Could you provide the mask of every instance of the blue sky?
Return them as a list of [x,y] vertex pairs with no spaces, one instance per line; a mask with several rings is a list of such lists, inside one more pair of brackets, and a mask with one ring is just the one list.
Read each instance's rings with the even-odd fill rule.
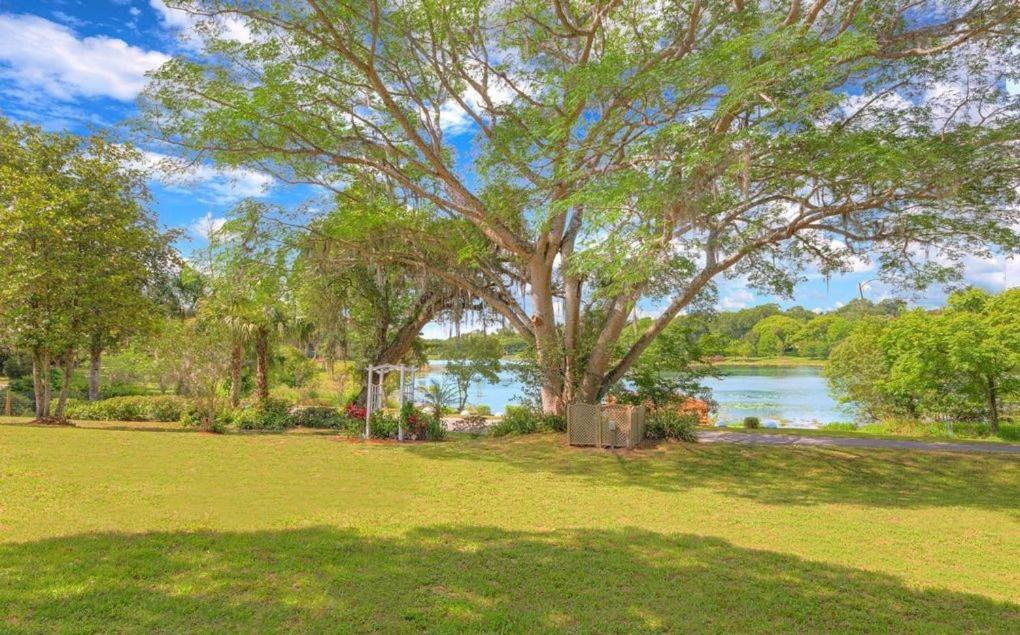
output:
[[[0,0],[0,113],[16,120],[34,123],[52,130],[66,129],[81,133],[117,126],[135,114],[135,98],[145,82],[144,74],[175,54],[189,49],[185,37],[190,25],[186,15],[167,9],[161,0]],[[289,205],[307,198],[309,192],[274,184],[267,176],[246,170],[223,171],[211,168],[200,169],[187,183],[153,182],[154,206],[163,225],[185,228],[190,241],[181,245],[184,252],[202,246],[209,227],[215,227],[232,204],[249,195]],[[873,280],[875,270],[862,260],[852,273],[828,279],[806,271],[807,280],[798,286],[794,300],[758,295],[739,280],[725,282],[720,289],[720,309],[739,308],[770,301],[822,310],[834,308],[858,296],[858,284],[866,283],[865,297],[876,300],[896,294]],[[1020,284],[1020,262],[1001,259],[972,258],[966,262],[966,281],[994,291]],[[932,289],[913,300],[922,305],[936,305],[944,298],[944,290]],[[466,126],[458,140],[467,154],[472,131]],[[446,330],[434,325],[427,330],[431,336]],[[642,311],[654,314],[656,306],[648,305]],[[152,146],[146,149],[155,153],[159,148]]]

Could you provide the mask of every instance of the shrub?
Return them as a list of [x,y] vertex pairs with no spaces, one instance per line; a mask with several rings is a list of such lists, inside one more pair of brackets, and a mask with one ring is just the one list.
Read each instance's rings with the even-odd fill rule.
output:
[[345,427],[347,418],[340,414],[335,408],[323,407],[307,407],[296,410],[289,415],[290,426],[318,429],[341,429]]
[[370,432],[372,437],[384,439],[397,437],[398,427],[398,420],[382,411],[376,411],[371,414],[370,419]]
[[366,408],[359,406],[355,403],[352,403],[347,406],[346,411],[347,416],[354,419],[359,419],[364,420],[366,413]]
[[744,418],[743,423],[743,427],[747,429],[757,429],[761,427],[761,423],[759,418],[754,416],[749,416]]
[[516,407],[508,406],[503,418],[492,427],[491,432],[493,436],[505,436],[511,434],[529,434],[544,431],[564,432],[566,428],[565,419],[556,415],[549,415],[524,407]]
[[170,395],[155,395],[141,396],[129,396],[115,397],[94,402],[70,400],[67,406],[67,417],[71,419],[88,420],[173,422],[181,420],[190,410],[189,402],[182,397]]
[[697,442],[697,437],[696,429],[698,424],[698,416],[694,414],[681,414],[670,408],[662,408],[650,411],[646,419],[645,436],[650,439],[657,440],[670,439],[688,442]]
[[31,360],[26,356],[15,353],[6,358],[0,368],[0,374],[5,376],[12,380],[30,376],[32,371]]
[[1020,441],[1020,424],[1000,424],[999,427],[998,436],[1000,439],[1014,441]]
[[820,429],[835,431],[856,431],[857,427],[854,423],[848,422],[834,422],[822,425]]
[[492,411],[490,407],[486,405],[476,405],[470,407],[469,410],[472,414],[479,416],[492,416]]
[[[10,390],[11,412],[12,416],[32,416],[35,414],[34,409],[34,398],[30,397],[18,392]],[[0,390],[0,414],[2,414],[2,409],[7,397],[8,390]]]
[[276,431],[283,430],[291,425],[291,419],[289,413],[289,405],[283,400],[271,398],[264,403],[240,410],[233,415],[233,423],[241,430],[263,430]]
[[446,436],[446,430],[442,424],[441,416],[435,415],[426,418],[426,428],[425,432],[427,440],[438,441],[443,440]]

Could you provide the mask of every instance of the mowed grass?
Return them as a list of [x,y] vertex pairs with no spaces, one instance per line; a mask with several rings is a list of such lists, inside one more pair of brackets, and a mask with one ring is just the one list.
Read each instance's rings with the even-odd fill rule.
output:
[[664,445],[627,454],[566,447],[559,434],[497,440],[460,439],[438,444],[383,445],[354,443],[325,434],[210,435],[161,427],[135,431],[127,424],[74,429],[0,425],[0,631],[154,631],[507,632],[764,631],[1018,632],[1020,624],[1020,461],[1010,456],[714,445]]

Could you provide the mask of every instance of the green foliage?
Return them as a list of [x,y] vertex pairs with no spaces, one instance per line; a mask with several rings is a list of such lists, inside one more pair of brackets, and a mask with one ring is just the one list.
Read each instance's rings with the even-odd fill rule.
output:
[[440,416],[450,408],[456,398],[456,388],[448,382],[433,379],[426,386],[422,387],[422,397],[426,406],[429,407],[436,416]]
[[385,439],[397,438],[399,422],[397,418],[389,415],[382,411],[374,411],[369,418],[369,427],[372,438]]
[[270,398],[264,402],[235,411],[230,419],[239,430],[281,431],[294,425],[294,421],[290,414],[290,405],[282,400]]
[[5,357],[2,366],[0,366],[0,375],[6,376],[9,379],[13,380],[28,376],[32,372],[31,365],[31,360],[25,356],[14,353]]
[[347,417],[343,416],[337,409],[328,407],[306,407],[297,409],[290,413],[288,424],[290,426],[317,429],[334,429],[339,430],[347,428]]
[[281,346],[275,358],[275,364],[270,375],[273,384],[280,384],[294,388],[300,388],[308,386],[316,376],[322,373],[322,369],[315,361],[293,346]]
[[772,357],[786,355],[794,350],[793,343],[797,338],[803,327],[802,322],[784,315],[773,315],[756,324],[750,332],[756,355],[763,357]]
[[[547,409],[580,388],[593,399],[621,380],[654,336],[683,311],[698,308],[723,276],[743,276],[756,288],[788,295],[810,264],[825,277],[873,262],[881,279],[920,286],[954,279],[954,264],[971,255],[1015,254],[1020,244],[1015,228],[1018,176],[1016,99],[1004,86],[1020,60],[1015,44],[1018,15],[1003,2],[924,1],[906,4],[885,2],[743,3],[609,2],[386,2],[305,10],[286,2],[235,3],[224,0],[178,0],[205,28],[195,28],[206,48],[184,52],[155,71],[140,102],[151,131],[204,160],[262,170],[336,191],[340,206],[314,219],[300,258],[317,272],[304,299],[326,290],[319,314],[341,306],[358,333],[322,324],[324,351],[350,343],[356,360],[371,359],[410,314],[427,320],[451,305],[429,294],[447,285],[500,313],[537,352]],[[789,323],[712,344],[720,350],[745,352],[752,344],[769,356],[795,349]],[[665,308],[646,333],[620,346],[630,312],[655,301]],[[258,35],[241,41],[221,37],[228,17]],[[555,309],[561,298],[571,324],[560,333]],[[957,83],[966,76],[967,91],[930,91],[930,87]],[[346,298],[354,277],[373,282],[356,286],[357,299]],[[580,386],[562,386],[567,363]],[[469,160],[460,140],[474,132]],[[939,259],[916,258],[922,247]]]
[[759,418],[754,416],[746,416],[743,421],[743,427],[747,429],[757,429],[761,427],[761,423]]
[[181,421],[190,412],[192,407],[189,401],[184,397],[168,395],[153,395],[149,396],[126,396],[114,397],[93,402],[77,401],[69,401],[67,408],[67,416],[71,419],[107,421],[138,421],[171,422]]
[[850,432],[855,431],[859,428],[857,425],[851,422],[830,422],[821,426],[821,430],[842,431]]
[[[611,390],[621,403],[650,404],[654,407],[662,407],[679,404],[689,397],[698,398],[711,403],[710,391],[701,383],[705,377],[714,376],[714,369],[705,362],[705,353],[701,347],[695,323],[686,321],[677,321],[658,336],[626,375],[627,382],[633,389],[618,385]],[[632,335],[624,337],[624,345]]]
[[426,418],[426,439],[433,441],[440,441],[445,439],[448,433],[442,423],[441,417],[434,415]]
[[548,414],[526,407],[520,407],[508,406],[502,419],[490,428],[490,432],[493,436],[520,435],[541,432],[564,432],[567,427],[563,417]]
[[669,439],[692,443],[697,441],[697,431],[698,419],[696,415],[688,414],[682,414],[671,408],[657,408],[649,411],[646,416],[645,429],[646,438],[657,440]]
[[[100,350],[128,334],[146,329],[156,311],[148,291],[164,276],[177,257],[169,246],[177,234],[159,231],[153,214],[144,207],[147,194],[141,155],[131,147],[99,137],[84,139],[67,134],[50,134],[31,126],[18,126],[0,118],[0,328],[3,339],[17,349],[32,356],[35,365],[48,369],[52,363],[66,363],[80,349]],[[50,416],[50,388],[45,383],[36,399],[42,419]],[[60,418],[59,406],[52,416]]]
[[940,312],[911,311],[893,319],[863,321],[832,352],[826,372],[833,390],[841,400],[858,405],[867,416],[874,420],[890,417],[919,418],[937,421],[987,421],[994,431],[1008,403],[1015,403],[1020,393],[1020,320],[1020,289],[1010,289],[996,296],[972,289],[951,295],[946,309]]

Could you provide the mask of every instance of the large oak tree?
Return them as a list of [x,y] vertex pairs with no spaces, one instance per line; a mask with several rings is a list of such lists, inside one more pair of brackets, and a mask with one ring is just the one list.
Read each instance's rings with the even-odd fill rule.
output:
[[[709,298],[721,277],[739,275],[765,290],[788,292],[808,264],[828,273],[845,269],[861,250],[877,261],[882,277],[923,284],[944,277],[962,255],[1017,250],[1018,100],[1006,87],[1017,78],[1020,7],[1013,0],[661,0],[192,0],[169,2],[200,17],[205,53],[173,59],[156,73],[144,97],[147,123],[164,140],[223,164],[259,167],[286,181],[317,184],[345,196],[358,195],[348,184],[374,178],[424,217],[378,251],[403,265],[420,268],[479,297],[533,344],[541,371],[543,408],[554,412],[571,400],[594,401],[623,376],[658,334],[691,303]],[[661,309],[638,337],[620,347],[620,336],[639,302]],[[221,38],[219,24],[246,24],[249,38]]]

